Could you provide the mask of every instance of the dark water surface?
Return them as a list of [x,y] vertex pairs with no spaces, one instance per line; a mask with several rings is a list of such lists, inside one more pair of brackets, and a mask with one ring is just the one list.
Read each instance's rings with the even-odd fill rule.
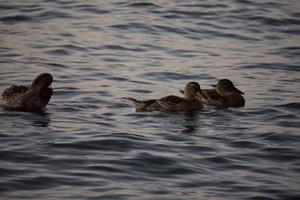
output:
[[[214,199],[218,200],[229,199],[263,200],[282,199],[300,199],[300,91],[300,4],[299,0],[279,1],[275,0],[181,1],[156,0],[148,1],[128,1],[92,0],[88,1],[42,0],[0,0],[0,92],[12,84],[28,84],[40,72],[51,72],[55,79],[53,86],[55,92],[50,103],[42,114],[0,111],[0,199],[112,199],[119,200],[162,199]],[[187,81],[198,81],[202,88],[207,88],[221,78],[230,78],[245,94],[246,108],[217,110],[210,108],[194,113],[135,113],[131,104],[121,98],[130,96],[144,99],[179,93]]]

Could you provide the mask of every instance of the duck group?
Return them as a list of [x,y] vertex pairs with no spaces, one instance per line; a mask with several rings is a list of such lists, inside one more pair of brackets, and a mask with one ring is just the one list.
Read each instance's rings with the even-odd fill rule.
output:
[[[216,85],[212,85],[212,89],[201,89],[199,83],[195,82],[188,82],[185,87],[185,89],[179,91],[184,95],[182,97],[171,95],[160,98],[147,100],[138,100],[134,98],[126,98],[133,102],[137,112],[154,111],[170,111],[175,112],[186,111],[184,112],[202,110],[203,105],[212,106],[217,108],[242,107],[245,105],[245,100],[243,96],[244,93],[235,87],[232,81],[228,79],[222,79],[218,81]],[[51,86],[54,77],[48,73],[42,73],[35,78],[30,86],[19,86],[13,85],[6,89],[2,93],[2,106],[6,109],[33,112],[39,112],[47,105],[50,100],[53,93]]]

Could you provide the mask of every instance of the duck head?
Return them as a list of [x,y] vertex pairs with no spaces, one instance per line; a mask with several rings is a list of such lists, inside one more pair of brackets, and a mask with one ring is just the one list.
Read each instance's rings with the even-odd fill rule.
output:
[[191,99],[196,98],[194,97],[198,94],[197,93],[201,91],[200,85],[196,82],[188,82],[186,85],[185,89],[183,93],[186,99]]
[[222,96],[222,94],[233,93],[244,94],[244,93],[235,87],[231,80],[227,79],[222,79],[216,84],[218,85],[212,85],[216,90],[218,94]]
[[30,87],[31,89],[35,91],[40,92],[44,90],[49,88],[53,81],[53,78],[51,74],[47,73],[43,73],[39,75],[35,78],[35,79]]

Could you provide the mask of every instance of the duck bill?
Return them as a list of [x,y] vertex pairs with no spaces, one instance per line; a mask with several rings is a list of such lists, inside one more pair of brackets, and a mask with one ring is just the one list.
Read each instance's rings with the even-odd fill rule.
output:
[[218,86],[216,85],[210,85],[214,88],[216,88]]
[[234,89],[237,93],[242,94],[243,94],[245,93],[241,91],[235,87],[234,88]]

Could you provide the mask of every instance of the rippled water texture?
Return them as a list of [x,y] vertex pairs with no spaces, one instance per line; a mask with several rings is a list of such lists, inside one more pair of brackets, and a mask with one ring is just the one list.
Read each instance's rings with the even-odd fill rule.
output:
[[[54,95],[44,112],[38,114],[6,111],[0,108],[0,199],[89,199],[129,200],[154,199],[191,200],[208,199],[221,200],[225,199],[268,200],[300,199],[300,139],[299,134],[300,118],[300,47],[300,2],[296,0],[283,1],[271,0],[230,0],[226,1],[208,0],[173,1],[169,0],[129,1],[92,0],[88,1],[42,0],[0,0],[0,92],[12,84],[29,84],[32,79],[41,72],[48,72],[54,75]],[[207,107],[201,111],[193,113],[136,113],[132,105],[121,97],[135,97],[141,99],[159,97],[170,94],[180,95],[179,90],[189,81],[198,81],[202,88],[207,88],[221,78],[231,78],[238,88],[245,92],[246,108],[217,110]]]

